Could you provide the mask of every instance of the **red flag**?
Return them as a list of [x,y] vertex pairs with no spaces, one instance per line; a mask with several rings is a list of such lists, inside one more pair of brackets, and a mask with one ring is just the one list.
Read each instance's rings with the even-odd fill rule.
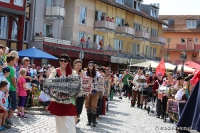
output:
[[165,73],[165,69],[164,58],[162,58],[161,62],[159,64],[156,69],[156,76],[160,71],[162,74],[163,77]]

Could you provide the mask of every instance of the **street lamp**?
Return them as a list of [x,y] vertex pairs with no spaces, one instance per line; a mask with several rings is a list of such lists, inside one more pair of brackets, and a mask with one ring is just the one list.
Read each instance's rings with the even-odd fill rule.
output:
[[184,76],[184,65],[187,54],[186,56],[186,51],[185,49],[182,53],[183,61],[182,62],[181,75],[182,76]]
[[167,61],[169,61],[169,44],[171,39],[169,38],[167,38],[168,47],[167,52]]

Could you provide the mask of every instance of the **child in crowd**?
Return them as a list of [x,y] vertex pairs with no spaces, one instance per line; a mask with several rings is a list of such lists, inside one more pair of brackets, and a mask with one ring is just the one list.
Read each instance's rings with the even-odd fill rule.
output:
[[[0,83],[2,81],[6,81],[8,83],[7,87],[7,91],[5,92],[6,96],[9,91],[10,85],[10,84],[8,80],[5,78],[8,77],[10,74],[10,68],[8,67],[4,67],[2,70],[3,75],[0,77]],[[9,124],[5,123],[5,121],[8,115],[8,112],[10,108],[10,106],[8,98],[8,96],[5,100],[5,104],[3,104],[4,109],[6,110],[5,113],[5,114],[3,118],[3,126],[7,129],[11,128],[11,124]]]
[[48,108],[50,103],[50,99],[48,95],[43,92],[45,91],[42,91],[39,97],[39,101],[42,106],[44,106],[45,111],[48,111]]
[[[4,104],[6,103],[6,99],[8,96],[8,92],[7,87],[8,83],[5,81],[1,81],[0,84],[0,131],[2,131],[6,129],[3,125],[4,125],[5,121],[5,119],[3,119],[5,114],[6,110],[3,105]],[[6,95],[5,93],[6,91]]]
[[20,71],[20,76],[18,80],[18,95],[19,99],[18,108],[18,113],[17,115],[23,118],[27,118],[27,117],[24,113],[24,108],[26,100],[27,94],[28,93],[25,91],[30,89],[27,87],[25,78],[26,74],[26,69],[24,68],[23,67]]

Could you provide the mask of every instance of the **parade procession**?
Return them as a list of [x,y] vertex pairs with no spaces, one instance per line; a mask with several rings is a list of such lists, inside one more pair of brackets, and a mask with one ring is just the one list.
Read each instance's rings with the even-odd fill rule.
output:
[[5,133],[200,133],[200,17],[199,12],[200,0],[192,0],[188,1],[184,0],[0,0],[0,132]]

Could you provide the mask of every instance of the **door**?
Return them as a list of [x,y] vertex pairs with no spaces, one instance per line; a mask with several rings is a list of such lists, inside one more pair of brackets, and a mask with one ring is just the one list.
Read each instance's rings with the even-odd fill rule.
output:
[[193,61],[197,61],[197,54],[192,54],[192,59]]
[[192,39],[190,38],[188,39],[187,40],[187,50],[192,50],[193,49],[192,44]]

